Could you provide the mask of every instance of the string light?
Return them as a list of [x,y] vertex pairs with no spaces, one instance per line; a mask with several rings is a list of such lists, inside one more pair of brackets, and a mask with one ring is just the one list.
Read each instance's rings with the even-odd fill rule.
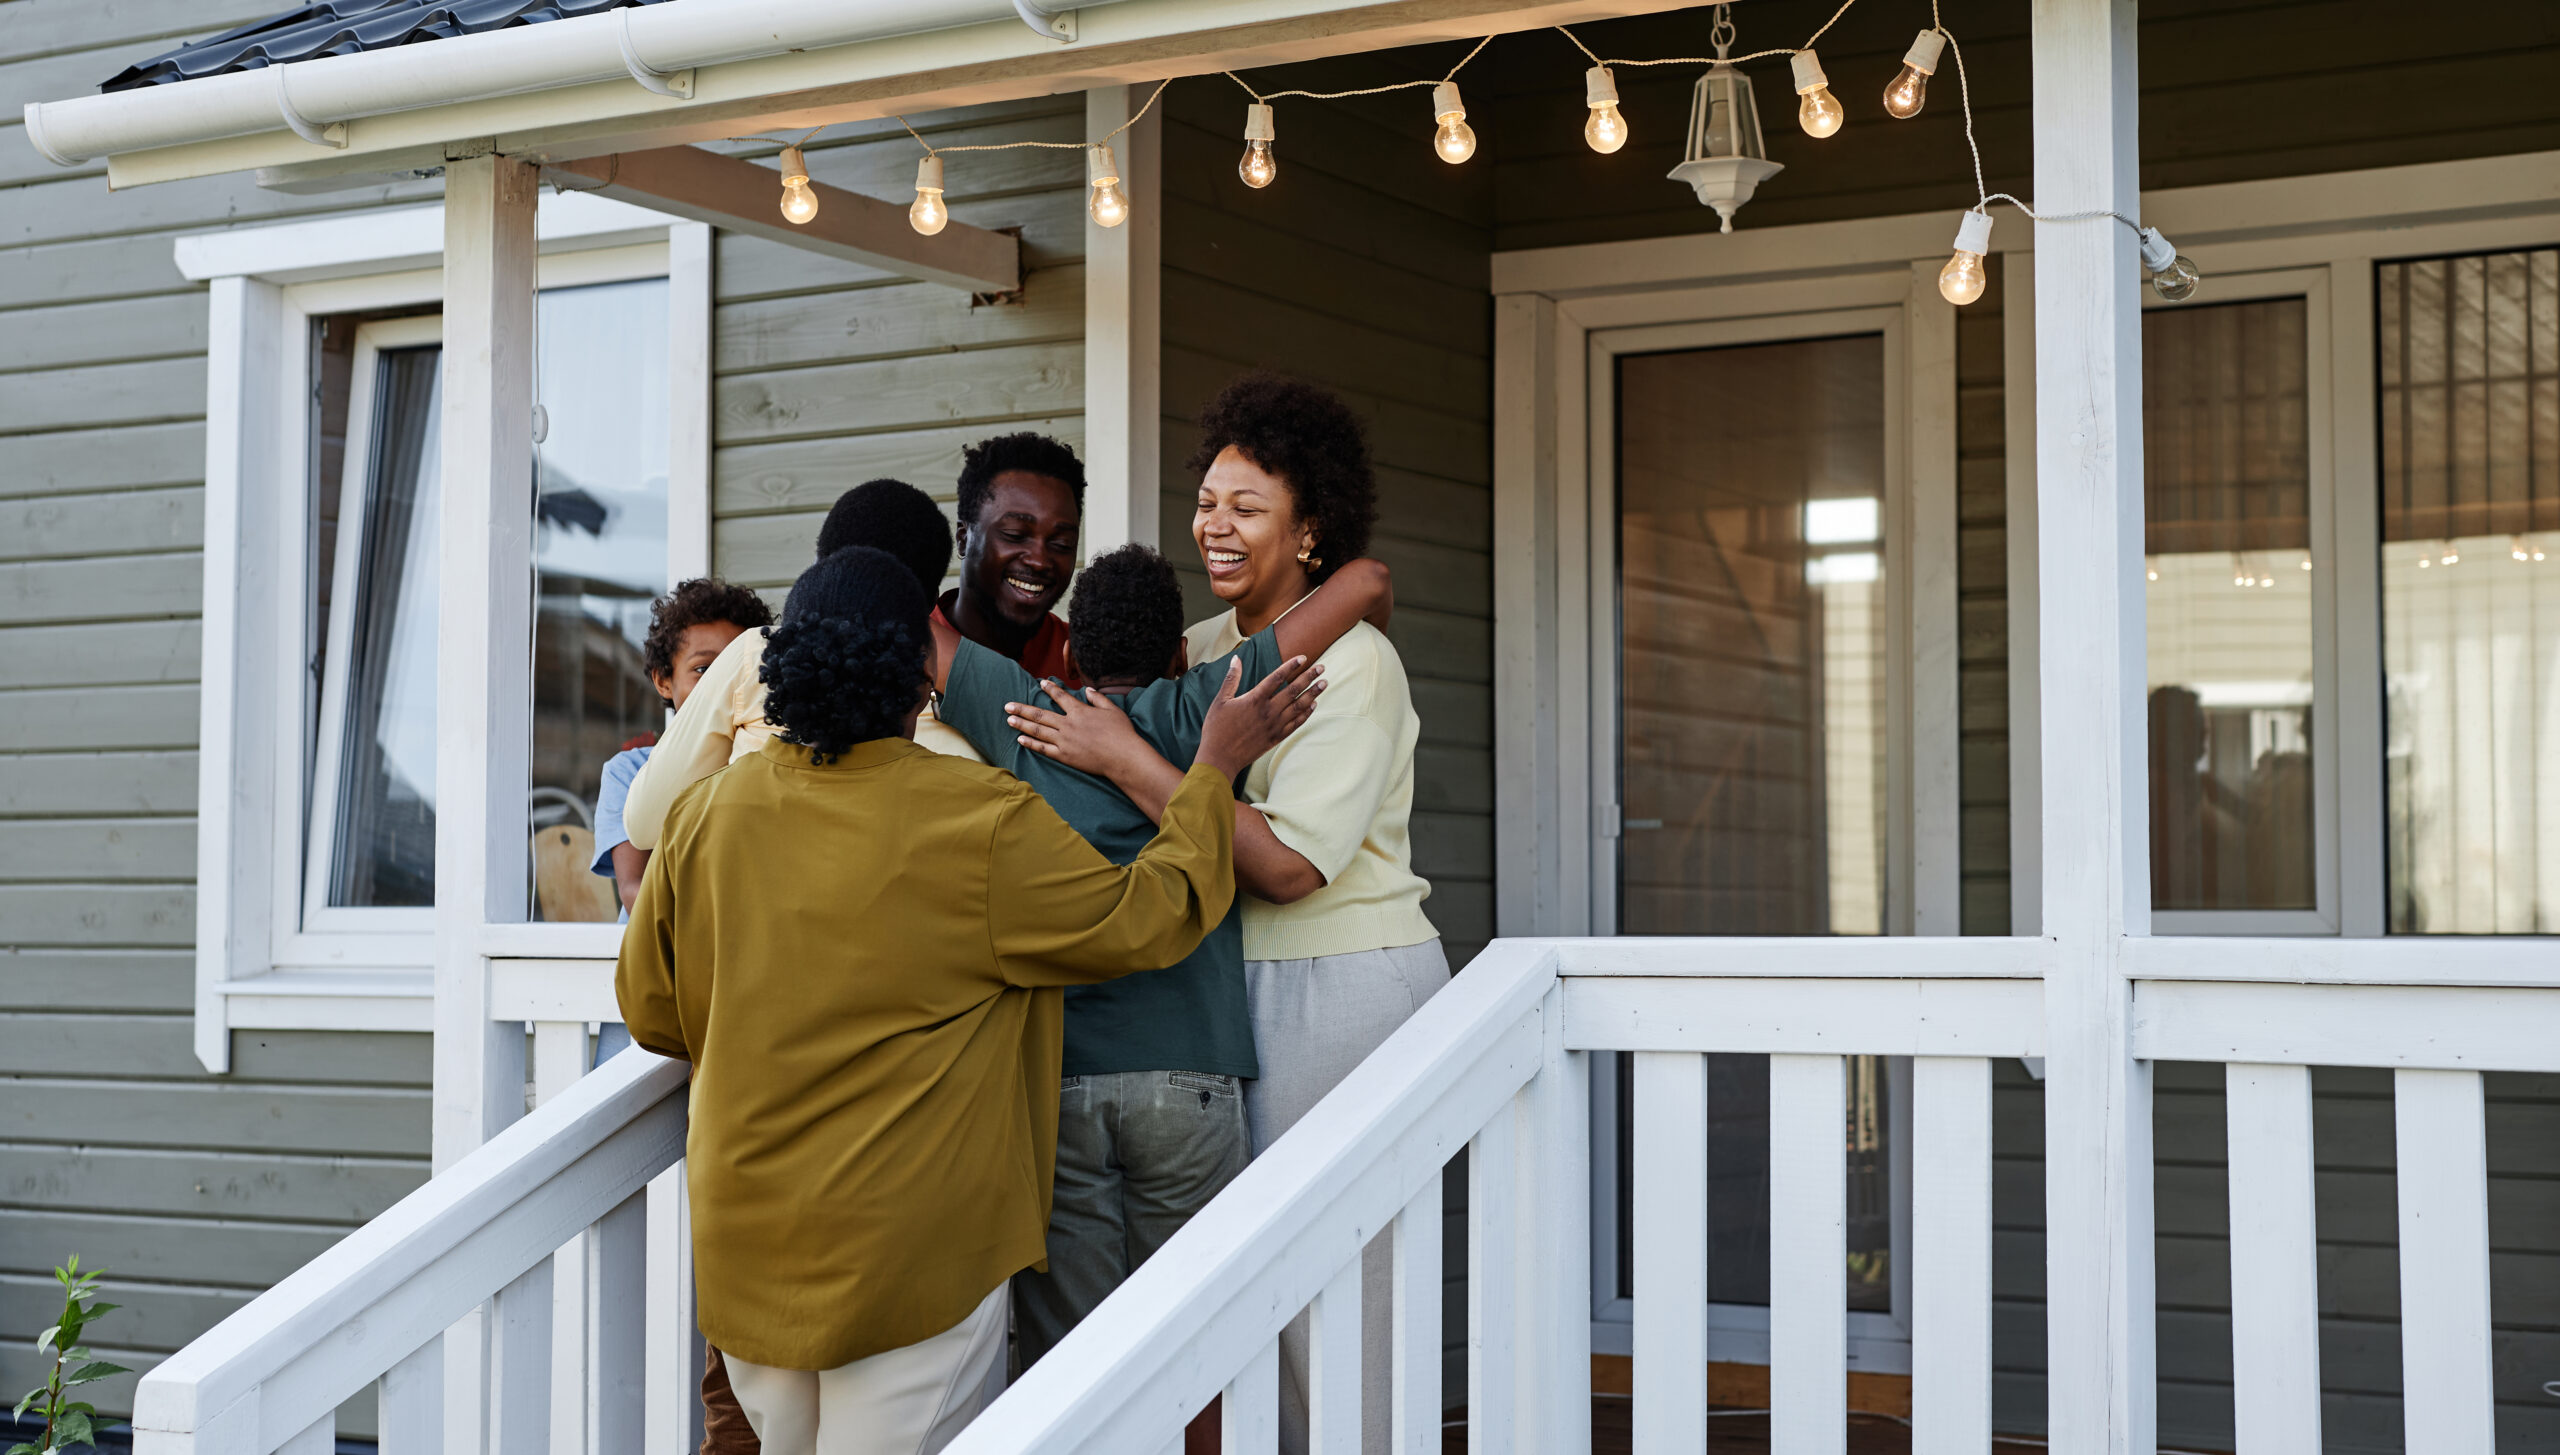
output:
[[2177,252],[2175,247],[2155,228],[2142,228],[2140,232],[2142,260],[2150,275],[2150,282],[2158,296],[2167,302],[2180,302],[2192,296],[2201,282],[2201,273],[2192,261]]
[[1433,110],[1437,128],[1434,137],[1434,152],[1445,162],[1455,165],[1471,159],[1476,147],[1476,134],[1465,122],[1466,111],[1457,85],[1452,81],[1441,81],[1433,87]]
[[1940,273],[1939,286],[1942,295],[1951,305],[1964,306],[1979,300],[1987,286],[1985,256],[1988,252],[1992,221],[1987,212],[1977,208],[1962,215],[1949,260]]
[[1605,65],[1595,65],[1586,72],[1586,100],[1589,112],[1583,131],[1584,138],[1594,151],[1601,154],[1613,154],[1625,146],[1629,134],[1627,123],[1619,108],[1619,98],[1610,68]]
[[1130,210],[1129,198],[1123,189],[1113,148],[1106,143],[1095,143],[1088,148],[1090,191],[1088,213],[1096,224],[1105,228],[1119,227],[1127,220]]
[[1883,107],[1895,119],[1911,119],[1920,113],[1925,103],[1927,79],[1934,74],[1947,39],[1943,31],[1933,28],[1920,31],[1905,56],[1903,66],[1883,92]]
[[1836,135],[1845,120],[1844,109],[1828,89],[1827,78],[1814,51],[1804,48],[1791,57],[1794,87],[1801,98],[1798,117],[1800,126],[1807,135],[1820,139]]
[[1276,177],[1276,163],[1272,151],[1275,134],[1273,108],[1268,104],[1257,102],[1249,104],[1245,131],[1246,149],[1239,162],[1237,175],[1247,186],[1258,190],[1267,187]]
[[809,185],[808,171],[800,146],[794,145],[783,148],[780,160],[782,191],[780,210],[785,219],[795,225],[807,225],[818,213],[818,199]]
[[919,159],[915,187],[916,195],[909,210],[910,224],[916,232],[925,236],[934,236],[941,232],[949,222],[949,213],[944,201],[944,175],[942,158],[929,154]]

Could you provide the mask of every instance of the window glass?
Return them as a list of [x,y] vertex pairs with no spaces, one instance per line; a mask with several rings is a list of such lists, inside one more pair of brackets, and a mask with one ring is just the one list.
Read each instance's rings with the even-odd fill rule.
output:
[[2560,928],[2560,557],[2560,275],[2560,249],[2379,264],[2376,274],[2384,660],[2387,684],[2388,928],[2398,933],[2550,933]]
[[438,556],[440,349],[428,347],[383,352],[376,369],[364,502],[356,552],[348,657],[356,668],[339,688],[343,704],[326,904],[351,907],[432,906],[434,889],[436,580]]
[[2314,677],[2309,501],[2306,302],[2297,298],[2147,311],[2143,336],[2147,643],[2153,908],[2165,910],[2316,910],[2312,720]]

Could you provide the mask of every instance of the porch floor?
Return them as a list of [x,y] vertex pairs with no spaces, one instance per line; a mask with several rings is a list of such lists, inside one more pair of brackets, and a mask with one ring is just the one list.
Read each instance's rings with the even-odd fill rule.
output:
[[[1772,1448],[1768,1414],[1717,1410],[1710,1415],[1709,1448],[1716,1455],[1766,1455]],[[1848,1422],[1847,1455],[1909,1455],[1912,1433],[1906,1424],[1885,1415],[1852,1414]],[[1632,1455],[1631,1402],[1625,1395],[1598,1394],[1593,1399],[1593,1455]],[[1444,1455],[1464,1455],[1468,1448],[1464,1408],[1450,1410],[1444,1429]],[[1991,1455],[2042,1455],[2047,1448],[2042,1440],[2004,1439],[1995,1439]]]

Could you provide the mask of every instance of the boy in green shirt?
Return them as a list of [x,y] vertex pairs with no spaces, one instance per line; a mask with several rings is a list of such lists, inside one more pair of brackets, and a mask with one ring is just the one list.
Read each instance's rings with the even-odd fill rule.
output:
[[[1192,955],[1172,967],[1066,992],[1059,1138],[1046,1272],[1024,1271],[1014,1279],[1015,1328],[1025,1368],[1042,1356],[1241,1170],[1250,1155],[1240,1082],[1258,1075],[1245,989],[1240,917],[1231,912]],[[1180,762],[1196,751],[1203,718],[1226,676],[1228,657],[1184,669],[1181,590],[1170,563],[1145,546],[1128,545],[1090,561],[1078,578],[1068,609],[1069,658],[1082,680],[1112,699],[1151,746]],[[969,739],[986,760],[1032,785],[1067,824],[1112,862],[1129,863],[1157,832],[1154,822],[1109,781],[1080,772],[1024,746],[1006,720],[1009,701],[1051,706],[1043,683],[1009,659],[967,640],[936,620],[935,676],[940,720]],[[1374,559],[1350,562],[1278,622],[1239,646],[1245,686],[1259,682],[1288,657],[1317,657],[1364,617],[1383,628],[1392,605],[1389,573]]]

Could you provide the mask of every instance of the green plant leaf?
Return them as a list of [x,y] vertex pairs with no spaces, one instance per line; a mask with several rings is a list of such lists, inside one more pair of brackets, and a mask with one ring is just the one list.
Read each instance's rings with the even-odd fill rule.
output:
[[48,1386],[39,1386],[29,1392],[18,1402],[13,1411],[13,1418],[23,1415],[29,1406],[49,1392]]
[[58,1324],[49,1328],[39,1335],[36,1346],[39,1353],[53,1353],[55,1341],[62,1327]]
[[90,1414],[76,1410],[64,1414],[57,1422],[55,1429],[55,1441],[58,1446],[94,1443],[94,1431]]
[[119,1373],[130,1372],[126,1367],[103,1361],[95,1361],[82,1365],[64,1380],[66,1387],[93,1382]]
[[84,1316],[84,1322],[93,1322],[101,1315],[117,1309],[123,1306],[110,1303],[102,1303],[86,1308]]
[[6,1455],[43,1455],[38,1446],[32,1443],[21,1443],[10,1448]]

